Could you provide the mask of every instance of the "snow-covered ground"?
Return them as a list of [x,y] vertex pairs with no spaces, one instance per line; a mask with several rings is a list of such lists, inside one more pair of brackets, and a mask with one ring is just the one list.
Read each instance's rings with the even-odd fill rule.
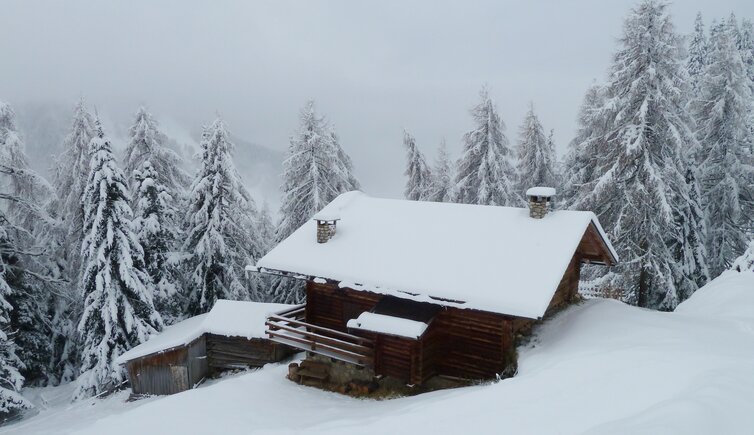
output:
[[37,404],[46,399],[39,414],[25,421],[0,429],[0,433],[44,434],[49,433],[115,434],[300,433],[355,434],[415,433],[616,434],[754,434],[754,273],[727,272],[682,304],[674,314],[637,309],[612,300],[591,300],[567,310],[540,327],[531,343],[520,350],[520,371],[516,377],[492,384],[436,392],[408,398],[380,401],[355,399],[294,384],[284,379],[286,364],[280,364],[214,381],[197,389],[172,396],[125,403],[126,392],[101,400],[68,403],[69,387],[30,390],[25,393]]

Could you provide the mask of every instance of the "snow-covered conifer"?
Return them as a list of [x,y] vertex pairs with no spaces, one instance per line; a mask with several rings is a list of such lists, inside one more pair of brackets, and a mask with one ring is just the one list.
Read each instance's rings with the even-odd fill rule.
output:
[[699,84],[707,63],[708,53],[708,45],[704,28],[704,23],[702,17],[701,12],[698,12],[695,21],[693,34],[691,36],[688,48],[688,58],[686,64],[686,68],[690,81],[692,94],[696,94],[698,90]]
[[[606,278],[610,284],[629,293],[629,299],[641,306],[672,310],[684,296],[679,284],[689,280],[690,270],[684,269],[676,248],[687,243],[681,230],[681,222],[691,222],[683,205],[690,200],[686,178],[687,163],[684,151],[695,144],[690,117],[685,109],[684,69],[681,64],[680,41],[666,12],[667,6],[654,0],[645,0],[633,9],[625,21],[620,47],[615,56],[605,93],[605,103],[595,111],[597,118],[586,131],[584,142],[574,147],[581,152],[588,150],[592,154],[581,158],[589,168],[577,168],[578,193],[569,203],[576,208],[587,207],[595,211],[614,242],[623,261]],[[569,169],[572,186],[574,175],[573,169]],[[698,265],[688,267],[695,271]]]
[[153,303],[153,288],[144,263],[144,254],[137,236],[132,230],[132,211],[129,205],[129,197],[126,178],[116,164],[109,139],[105,136],[99,121],[95,121],[95,134],[90,143],[90,172],[83,196],[84,221],[83,238],[81,249],[82,269],[80,285],[84,308],[78,327],[82,345],[81,356],[81,374],[78,379],[74,395],[76,399],[90,397],[116,387],[125,380],[124,369],[115,363],[116,358],[124,352],[146,340],[162,327],[162,320]]
[[747,231],[752,228],[754,208],[754,169],[749,152],[753,141],[750,124],[752,113],[752,96],[744,64],[734,41],[735,32],[729,27],[728,31],[718,31],[711,40],[710,59],[701,84],[700,94],[694,105],[698,126],[697,134],[701,147],[697,155],[701,188],[708,226],[708,236],[707,247],[710,254],[710,270],[713,277],[727,269],[744,250],[748,241]]
[[201,166],[191,189],[188,222],[188,236],[183,249],[189,253],[188,263],[191,273],[191,285],[188,291],[189,314],[199,314],[209,311],[217,299],[246,300],[253,298],[258,299],[256,288],[249,288],[254,284],[246,281],[245,267],[260,257],[263,247],[253,219],[257,212],[254,202],[244,185],[232,161],[233,144],[223,121],[218,118],[204,131],[201,146]]
[[139,169],[134,171],[133,178],[135,182],[134,202],[135,206],[132,227],[143,249],[145,266],[154,289],[154,305],[168,324],[180,316],[183,305],[177,283],[179,281],[176,261],[171,261],[175,254],[173,250],[178,236],[175,222],[177,211],[172,207],[173,199],[168,190],[161,182],[159,176],[149,160],[145,160]]
[[432,171],[431,185],[428,200],[438,202],[453,202],[453,179],[453,169],[447,149],[447,145],[444,137],[439,145],[438,152]]
[[558,187],[558,178],[556,170],[557,165],[553,141],[545,136],[544,130],[534,110],[532,103],[520,129],[520,139],[517,147],[518,159],[517,169],[518,177],[518,193],[524,198],[526,190],[532,187],[541,186]]
[[22,362],[16,354],[16,345],[9,334],[13,332],[10,327],[11,315],[13,308],[7,299],[12,296],[13,290],[8,284],[6,280],[9,273],[9,262],[15,260],[11,257],[13,249],[10,245],[10,238],[4,226],[0,226],[0,424],[14,417],[20,412],[32,407],[31,403],[19,393],[25,379],[18,370],[24,367]]
[[124,172],[129,178],[133,191],[138,183],[134,176],[135,171],[140,170],[145,162],[149,161],[156,175],[158,183],[171,195],[170,203],[176,205],[191,180],[183,169],[183,163],[180,156],[176,152],[165,146],[166,137],[159,129],[159,125],[143,105],[136,111],[134,123],[129,130],[129,142],[126,148],[124,162]]
[[475,124],[474,129],[466,133],[463,138],[463,152],[457,164],[456,177],[456,201],[461,203],[508,206],[522,205],[522,200],[515,190],[515,170],[511,161],[513,156],[504,132],[505,126],[497,112],[495,105],[486,87],[480,91],[480,102],[470,111]]
[[423,155],[416,145],[415,138],[405,130],[404,132],[403,144],[406,149],[407,155],[407,161],[404,173],[408,178],[405,186],[404,195],[406,199],[413,200],[427,200],[431,186],[432,175]]
[[277,241],[283,240],[341,193],[359,188],[358,183],[352,173],[352,165],[350,159],[341,148],[331,127],[324,118],[317,115],[314,102],[309,100],[300,113],[298,130],[291,139],[286,158],[283,164],[283,197],[280,211],[281,219],[276,230]]

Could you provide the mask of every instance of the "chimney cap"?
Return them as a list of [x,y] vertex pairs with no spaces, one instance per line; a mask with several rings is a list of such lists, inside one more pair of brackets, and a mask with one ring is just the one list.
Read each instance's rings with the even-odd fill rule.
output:
[[556,195],[556,189],[551,187],[544,187],[538,186],[540,187],[532,187],[526,191],[526,197],[533,197],[548,198],[552,197]]

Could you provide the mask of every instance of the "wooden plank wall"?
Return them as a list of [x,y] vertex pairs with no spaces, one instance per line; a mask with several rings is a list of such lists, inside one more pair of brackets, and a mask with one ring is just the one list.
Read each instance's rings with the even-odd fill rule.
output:
[[427,367],[434,363],[438,374],[464,378],[491,378],[500,373],[508,366],[515,351],[514,347],[512,323],[506,316],[492,313],[448,307],[441,311],[430,326],[436,334],[434,348],[434,362],[426,362]]
[[181,347],[170,351],[134,360],[127,363],[127,369],[134,394],[154,394],[159,395],[174,394],[190,388],[188,379],[187,358],[188,352],[186,347]]
[[372,293],[339,288],[334,284],[319,284],[309,281],[306,287],[307,298],[306,309],[306,322],[340,331],[347,332],[346,324],[348,320],[356,317],[363,312],[371,310],[383,296]]
[[200,338],[189,344],[188,349],[187,358],[188,374],[189,388],[192,388],[204,379],[208,374],[208,363],[206,351],[206,336],[202,335]]
[[[260,338],[248,339],[241,337],[229,337],[212,334],[207,334],[206,344],[207,348],[207,358],[209,369],[215,371],[245,367],[260,367],[268,363],[278,361],[288,355],[287,347],[269,340]],[[287,350],[279,349],[284,346]]]

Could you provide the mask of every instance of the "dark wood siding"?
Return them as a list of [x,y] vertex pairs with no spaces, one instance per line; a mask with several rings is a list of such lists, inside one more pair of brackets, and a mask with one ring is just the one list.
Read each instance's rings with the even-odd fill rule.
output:
[[339,288],[334,284],[319,284],[309,281],[306,287],[307,298],[306,311],[306,322],[340,331],[347,332],[347,321],[366,311],[370,311],[381,299],[383,295],[343,288]]
[[201,382],[208,375],[208,364],[206,352],[206,336],[202,335],[198,340],[196,340],[188,346],[187,361],[189,381],[189,388],[192,388]]
[[268,363],[278,361],[290,354],[289,347],[273,342],[267,339],[254,338],[248,339],[241,337],[229,337],[211,334],[207,334],[207,357],[209,368],[213,371],[250,367],[260,367]]

